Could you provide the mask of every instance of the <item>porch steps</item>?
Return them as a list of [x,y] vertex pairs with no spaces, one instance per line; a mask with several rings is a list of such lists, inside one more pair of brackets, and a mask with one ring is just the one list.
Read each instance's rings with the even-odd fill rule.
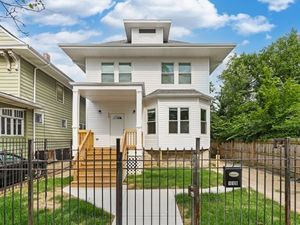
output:
[[73,161],[76,163],[73,167],[74,172],[73,179],[71,186],[75,188],[78,187],[109,187],[116,187],[116,148],[103,147],[105,148],[98,148],[88,149],[83,159],[79,161]]

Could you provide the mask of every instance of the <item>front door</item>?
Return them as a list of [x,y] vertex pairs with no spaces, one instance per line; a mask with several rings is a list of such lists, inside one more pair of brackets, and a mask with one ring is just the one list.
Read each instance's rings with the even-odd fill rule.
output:
[[121,138],[123,134],[124,128],[124,114],[123,114],[117,113],[119,114],[111,114],[110,119],[110,144],[111,146],[115,146],[116,144],[116,140],[117,138]]

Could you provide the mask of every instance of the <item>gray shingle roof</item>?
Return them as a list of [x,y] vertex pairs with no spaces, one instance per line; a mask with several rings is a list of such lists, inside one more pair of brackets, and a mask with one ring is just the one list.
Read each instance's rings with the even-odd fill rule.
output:
[[213,98],[210,96],[205,94],[194,89],[157,89],[157,90],[147,95],[146,98],[159,97],[197,97],[207,100],[211,100]]

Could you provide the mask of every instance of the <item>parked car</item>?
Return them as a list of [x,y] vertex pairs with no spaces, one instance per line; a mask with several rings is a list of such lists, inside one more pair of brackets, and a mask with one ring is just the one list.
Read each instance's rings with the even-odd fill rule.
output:
[[[22,157],[15,154],[9,153],[0,152],[0,188],[1,188],[14,184],[21,182],[27,179],[28,177],[28,159],[22,158]],[[32,162],[33,174],[34,178],[36,178],[42,176],[45,172],[47,162],[45,161],[33,159]]]

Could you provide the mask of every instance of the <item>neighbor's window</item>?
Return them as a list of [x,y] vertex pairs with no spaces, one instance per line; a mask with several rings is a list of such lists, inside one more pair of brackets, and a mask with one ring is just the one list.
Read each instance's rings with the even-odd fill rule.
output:
[[131,72],[132,68],[131,70],[131,63],[119,63],[119,82],[131,82],[132,77]]
[[62,85],[58,84],[56,86],[56,98],[58,102],[63,103],[64,103],[64,89]]
[[23,136],[24,134],[24,110],[19,109],[15,109],[1,108],[0,111],[0,136]]
[[156,33],[156,29],[139,29],[139,33]]
[[102,63],[101,69],[102,73],[102,82],[105,83],[113,83],[114,81],[114,63]]
[[44,115],[41,113],[35,113],[35,123],[38,124],[43,124],[44,122]]
[[174,64],[172,63],[162,63],[162,76],[161,80],[162,84],[174,84]]
[[189,108],[180,108],[180,133],[189,133]]
[[201,134],[206,134],[207,132],[207,111],[205,109],[201,109]]
[[148,116],[147,126],[148,124],[148,134],[155,134],[156,132],[156,113],[155,109],[150,109],[146,112],[148,113],[147,118]]
[[178,132],[178,109],[176,108],[169,108],[169,133],[172,134],[177,134]]
[[67,128],[67,120],[63,119],[62,121],[61,119],[61,127],[63,128]]
[[191,64],[189,63],[179,63],[179,84],[191,84]]

